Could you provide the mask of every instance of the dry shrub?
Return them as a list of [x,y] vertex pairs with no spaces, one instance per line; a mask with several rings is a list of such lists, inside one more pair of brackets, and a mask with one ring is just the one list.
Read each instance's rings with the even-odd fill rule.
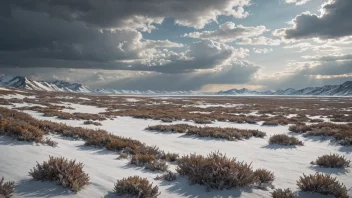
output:
[[227,189],[239,187],[246,187],[254,185],[258,182],[258,178],[255,174],[250,164],[245,163],[236,161],[236,159],[232,158],[228,158],[224,155],[218,152],[210,153],[207,157],[200,155],[193,154],[181,157],[178,161],[178,166],[176,170],[179,174],[183,176],[187,176],[191,184],[198,184],[206,186],[207,190],[214,189]]
[[133,157],[131,159],[130,163],[138,166],[143,166],[148,163],[154,161],[156,159],[155,155],[151,154],[135,154],[137,155],[133,155]]
[[275,190],[271,193],[272,197],[273,198],[297,198],[297,197],[296,193],[292,192],[291,189],[287,188],[288,189],[282,189],[280,188]]
[[271,184],[274,180],[275,178],[274,173],[269,171],[265,169],[258,169],[254,171],[254,174],[257,178],[259,184]]
[[121,153],[117,159],[127,159],[128,158],[128,154],[122,153]]
[[162,152],[161,157],[160,155],[160,159],[166,160],[166,161],[170,162],[174,162],[179,158],[179,154],[175,153],[171,153],[167,152],[169,153]]
[[269,144],[276,144],[285,146],[296,145],[303,146],[303,142],[298,139],[298,138],[291,136],[290,136],[283,134],[279,134],[271,136],[269,140]]
[[168,166],[165,161],[161,160],[154,160],[149,162],[148,162],[145,167],[145,168],[150,170],[153,171],[166,171],[168,168]]
[[160,176],[158,176],[154,179],[156,180],[160,180],[173,181],[177,179],[177,174],[170,171],[168,171],[168,172]]
[[102,126],[103,125],[99,122],[96,122],[89,120],[86,121],[85,120],[83,124],[88,125]]
[[42,140],[44,133],[43,131],[32,125],[24,121],[16,120],[4,120],[0,121],[0,134],[2,134],[14,137],[21,141],[33,141],[38,143]]
[[9,182],[4,182],[4,177],[2,177],[2,179],[0,181],[0,197],[8,198],[11,197],[14,192],[15,189],[14,182],[7,181]]
[[312,129],[308,126],[304,124],[295,124],[297,125],[292,125],[289,127],[289,131],[297,133],[304,133],[311,130]]
[[142,198],[155,198],[159,196],[160,194],[158,191],[158,186],[152,186],[152,183],[148,183],[150,182],[146,178],[142,178],[138,176],[134,176],[132,177],[124,178],[120,180],[117,180],[117,183],[115,184],[114,191],[118,196],[128,195],[133,197]]
[[311,163],[311,164],[320,166],[326,168],[345,168],[350,167],[350,165],[351,161],[346,159],[344,156],[341,156],[337,154],[331,154],[329,155],[325,155],[318,157],[318,159],[314,162]]
[[303,174],[297,182],[298,187],[303,191],[308,192],[306,191],[310,192],[319,193],[325,195],[329,195],[329,194],[339,198],[347,198],[349,197],[347,193],[348,192],[346,186],[345,186],[336,179],[336,177],[334,178],[327,174],[316,173],[316,174],[307,176]]
[[49,160],[46,162],[45,160],[42,165],[37,162],[36,168],[35,166],[29,173],[35,180],[48,181],[55,181],[62,186],[70,188],[72,191],[77,192],[85,185],[89,184],[89,176],[83,170],[83,163],[76,163],[76,160],[69,160],[62,157],[55,157],[49,156]]
[[201,127],[184,124],[176,124],[174,125],[161,125],[149,126],[146,130],[158,131],[163,132],[169,132],[186,133],[186,135],[193,135],[199,137],[210,137],[215,138],[226,139],[231,141],[236,140],[248,139],[251,137],[255,137],[262,138],[267,134],[258,130],[249,130],[233,128],[208,127]]
[[51,140],[51,138],[48,138],[48,137],[41,141],[42,144],[44,144],[48,145],[52,147],[55,147],[59,144],[55,141]]
[[212,121],[207,119],[196,119],[193,121],[197,124],[212,124]]
[[263,122],[263,124],[261,125],[266,126],[278,126],[279,124],[279,122],[275,120],[270,120],[272,121],[267,121]]

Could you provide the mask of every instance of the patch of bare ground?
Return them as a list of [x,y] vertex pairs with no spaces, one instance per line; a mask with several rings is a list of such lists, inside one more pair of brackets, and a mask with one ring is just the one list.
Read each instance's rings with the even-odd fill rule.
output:
[[255,137],[262,138],[267,134],[258,130],[249,130],[233,128],[208,127],[203,127],[195,126],[184,124],[176,124],[174,125],[160,125],[150,126],[146,128],[146,130],[164,132],[169,132],[184,133],[191,136],[191,135],[199,137],[208,137],[224,139],[232,141],[235,140],[250,139],[248,138]]

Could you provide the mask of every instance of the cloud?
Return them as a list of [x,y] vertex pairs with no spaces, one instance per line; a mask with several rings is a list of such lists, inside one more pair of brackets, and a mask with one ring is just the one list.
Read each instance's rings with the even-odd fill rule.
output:
[[280,29],[276,31],[276,35],[283,35],[287,39],[305,39],[312,38],[331,39],[335,39],[341,37],[352,35],[352,25],[351,21],[352,15],[352,0],[329,0],[328,2],[323,4],[321,10],[321,15],[319,16],[315,14],[303,13],[297,16],[293,21],[293,27],[284,29]]
[[309,1],[311,0],[285,0],[286,3],[295,3],[297,5],[302,5],[308,2]]
[[264,33],[266,31],[268,31],[265,26],[247,27],[241,25],[237,25],[237,27],[234,23],[230,22],[225,22],[224,24],[220,25],[218,30],[211,31],[193,32],[184,35],[184,37],[198,38],[203,39],[210,39],[219,41],[224,42],[229,42],[234,41],[241,38],[246,38],[260,35]]
[[239,40],[241,41],[236,42],[236,44],[241,45],[267,45],[274,46],[282,44],[280,39],[275,39],[269,38],[262,36],[259,37],[251,38],[243,38]]
[[253,48],[253,52],[257,54],[266,54],[274,51],[273,50],[272,48],[264,48],[260,49],[256,48]]
[[173,18],[177,24],[185,26],[193,27],[198,29],[202,28],[211,21],[216,21],[218,16],[222,15],[231,16],[238,18],[245,18],[248,14],[243,7],[250,5],[250,0],[220,0],[216,1],[210,0],[194,0],[190,1],[182,0],[155,0],[151,1],[141,0],[126,1],[118,0],[80,0],[76,1],[64,0],[39,0],[35,1],[27,0],[4,0],[0,2],[0,7],[7,8],[6,13],[10,13],[10,8],[45,13],[51,16],[69,21],[78,21],[93,26],[101,28],[122,28],[126,27],[139,29],[143,31],[150,31],[156,28],[153,24],[161,24],[165,17]]
[[339,54],[335,55],[321,56],[320,55],[312,56],[304,56],[303,58],[314,61],[339,61],[352,60],[352,54]]

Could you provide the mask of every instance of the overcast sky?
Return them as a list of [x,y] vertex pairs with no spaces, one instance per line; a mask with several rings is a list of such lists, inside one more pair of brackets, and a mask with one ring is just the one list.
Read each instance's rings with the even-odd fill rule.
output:
[[35,80],[63,80],[83,83],[93,88],[107,88],[141,90],[191,90],[214,91],[243,87],[255,89],[299,88],[329,84],[339,84],[352,79],[352,0],[192,0],[36,0],[0,0],[0,73],[26,76]]

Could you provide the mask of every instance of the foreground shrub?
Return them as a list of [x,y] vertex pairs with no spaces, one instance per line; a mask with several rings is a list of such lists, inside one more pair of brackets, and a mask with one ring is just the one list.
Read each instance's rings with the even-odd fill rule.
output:
[[331,154],[329,155],[325,155],[318,157],[318,159],[314,162],[311,163],[311,164],[320,166],[326,168],[345,168],[350,167],[350,165],[351,161],[346,159],[344,156],[341,156],[337,154]]
[[274,181],[275,177],[273,173],[274,172],[271,172],[265,169],[258,169],[254,171],[254,174],[257,178],[259,184],[270,184]]
[[44,135],[43,131],[33,126],[32,125],[20,120],[3,120],[1,121],[0,122],[0,134],[2,133],[5,135],[14,137],[21,141],[29,141],[39,143],[42,139]]
[[156,180],[161,180],[172,181],[176,180],[177,176],[177,174],[170,171],[167,171],[169,172],[164,174],[160,176],[158,176],[154,179]]
[[156,198],[156,197],[161,194],[158,192],[158,186],[152,186],[146,178],[142,178],[138,176],[134,176],[132,177],[124,178],[120,180],[119,179],[115,185],[114,190],[114,191],[118,196],[127,195],[139,198]]
[[35,180],[48,181],[55,181],[62,186],[70,188],[72,191],[77,192],[85,185],[89,184],[89,176],[83,170],[83,163],[78,163],[74,160],[69,160],[62,157],[55,157],[49,156],[49,161],[45,162],[44,161],[42,165],[37,162],[36,168],[35,166],[29,173]]
[[15,189],[14,182],[4,182],[4,177],[2,177],[2,179],[0,181],[0,197],[8,198],[11,197]]
[[228,158],[224,155],[217,152],[209,154],[207,157],[201,155],[197,155],[193,154],[181,157],[178,161],[178,166],[176,170],[179,174],[183,176],[187,176],[191,184],[198,184],[205,185],[208,191],[212,188],[217,189],[227,189],[239,187],[246,187],[254,185],[258,182],[258,177],[254,173],[250,164],[245,163],[236,161],[236,159],[232,158]]
[[303,144],[304,143],[297,138],[292,136],[290,136],[283,134],[278,134],[276,135],[271,136],[269,140],[269,144],[275,144],[287,146],[294,145],[298,145],[302,146]]
[[280,189],[282,188],[274,190],[271,194],[272,196],[272,198],[297,198],[297,195],[294,193],[288,188],[286,189]]
[[301,176],[297,183],[298,186],[302,191],[309,192],[319,193],[325,195],[329,195],[329,194],[339,198],[347,198],[349,197],[347,193],[347,188],[335,178],[334,178],[327,174],[316,173],[315,175],[311,175],[307,176],[305,175]]

